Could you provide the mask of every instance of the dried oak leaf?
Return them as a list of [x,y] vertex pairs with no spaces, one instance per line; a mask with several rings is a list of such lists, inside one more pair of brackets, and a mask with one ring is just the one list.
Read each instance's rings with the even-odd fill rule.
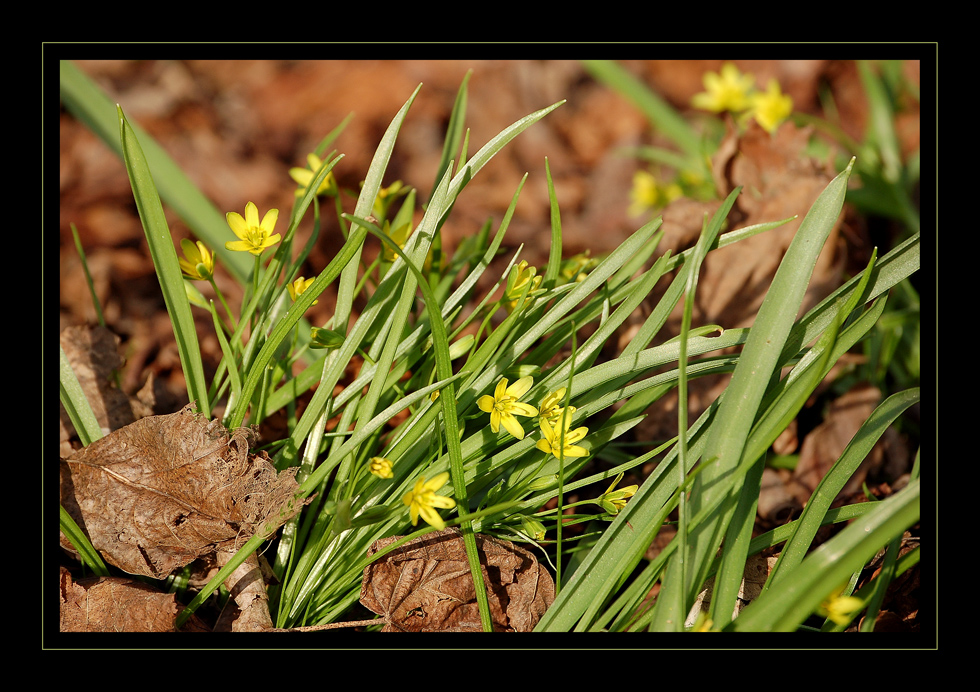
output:
[[[161,592],[151,586],[132,579],[115,577],[96,577],[73,581],[70,572],[62,566],[60,584],[60,631],[66,632],[175,632],[175,620],[182,607],[177,603],[174,595]],[[185,632],[203,632],[209,629],[193,614],[181,630]]]
[[[136,419],[129,398],[124,392],[116,388],[111,382],[112,373],[124,365],[124,359],[118,354],[119,337],[104,327],[77,326],[64,329],[60,335],[60,344],[98,421],[104,432],[120,428]],[[66,411],[60,407],[61,440],[64,446],[76,434]],[[71,454],[71,445],[63,447],[63,454]]]
[[297,487],[292,470],[278,473],[265,452],[249,453],[250,432],[243,428],[229,433],[218,421],[208,421],[188,407],[175,414],[146,417],[113,432],[61,461],[61,502],[106,561],[129,573],[161,578],[196,559],[220,549],[235,549],[255,534],[268,535],[297,513],[305,502],[294,497]]
[[[734,228],[799,216],[787,224],[712,252],[705,258],[703,273],[699,286],[697,305],[707,322],[721,324],[728,328],[751,325],[779,265],[808,210],[833,177],[834,172],[821,163],[806,156],[805,149],[810,139],[811,129],[786,123],[771,135],[753,121],[744,132],[738,132],[730,122],[726,137],[712,160],[713,175],[719,194],[723,197],[738,186],[744,187],[733,209]],[[820,301],[840,284],[844,257],[839,251],[837,240],[842,216],[839,216],[814,268],[804,303],[804,310]]]
[[[463,536],[457,529],[450,528],[414,539],[366,567],[363,575],[360,603],[383,617],[385,624],[382,631],[482,631],[474,584],[466,554]],[[476,538],[494,631],[531,631],[556,596],[552,577],[530,552],[513,543],[478,534]],[[401,538],[396,536],[377,540],[368,550],[369,557]]]

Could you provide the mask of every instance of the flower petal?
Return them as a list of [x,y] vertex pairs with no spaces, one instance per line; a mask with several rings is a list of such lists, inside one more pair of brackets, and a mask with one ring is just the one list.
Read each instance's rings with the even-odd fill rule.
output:
[[485,412],[490,413],[494,410],[494,406],[496,402],[492,396],[488,395],[484,395],[479,398],[477,402],[477,405],[479,409]]
[[[439,530],[445,529],[445,523],[441,517],[436,511],[429,507],[425,506],[420,508],[419,512],[424,520],[429,524]],[[413,526],[417,522],[417,518],[413,522]]]
[[247,225],[244,218],[236,212],[228,212],[226,215],[226,219],[229,226],[238,238],[242,239],[246,238]]
[[303,168],[294,167],[294,168],[289,169],[289,175],[296,183],[304,188],[308,187],[312,181],[314,176],[313,171]]
[[234,251],[245,251],[252,252],[254,248],[253,244],[245,240],[241,240],[237,241],[230,241],[225,244],[226,249]]
[[[265,214],[260,227],[270,233],[273,231],[277,221],[278,215],[278,209],[271,209]],[[278,234],[274,237],[279,238]],[[257,210],[256,215],[257,217]]]
[[499,401],[508,395],[507,378],[502,378],[497,384],[495,388],[494,395],[494,399]]
[[264,240],[261,247],[264,248],[270,247],[274,245],[279,242],[281,238],[281,234],[277,233],[270,236]]
[[246,204],[245,211],[245,219],[247,226],[254,227],[259,227],[259,223],[258,210],[256,205],[251,201]]
[[518,399],[528,392],[533,384],[533,376],[527,376],[518,380],[508,387],[506,387],[506,393],[516,399]]
[[439,508],[448,509],[454,508],[456,506],[456,502],[450,497],[439,495],[434,495],[429,498],[429,505]]
[[[451,475],[447,472],[443,472],[433,477],[432,479],[422,485],[422,489],[426,490],[435,491],[441,489],[448,481]],[[424,480],[423,476],[422,480]]]
[[532,416],[538,415],[538,409],[528,404],[521,402],[511,402],[508,407],[508,412],[513,415]]
[[521,425],[514,416],[509,414],[500,415],[500,422],[508,433],[520,440],[524,438],[524,431]]

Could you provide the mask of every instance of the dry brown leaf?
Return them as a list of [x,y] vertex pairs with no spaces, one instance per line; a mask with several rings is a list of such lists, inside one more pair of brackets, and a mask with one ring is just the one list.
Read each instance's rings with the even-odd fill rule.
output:
[[[104,432],[117,429],[132,422],[136,418],[126,394],[114,386],[110,380],[112,373],[123,365],[125,361],[118,353],[119,337],[104,327],[79,326],[64,329],[60,336],[60,344],[101,427]],[[64,444],[76,433],[66,411],[61,406],[61,437],[63,454],[70,453],[71,447]]]
[[[225,579],[225,585],[231,595],[215,626],[214,631],[251,632],[272,630],[273,626],[269,609],[265,576],[260,566],[260,556],[253,553]],[[235,555],[233,550],[220,550],[216,555],[218,567],[222,567]]]
[[[382,616],[385,622],[383,631],[482,631],[474,584],[466,555],[463,535],[456,529],[450,528],[414,539],[366,567],[363,577],[360,601],[366,608]],[[553,578],[530,552],[513,543],[478,534],[476,538],[484,581],[487,587],[490,612],[495,631],[531,631],[555,598]],[[376,541],[367,552],[369,557],[401,538],[396,536]]]
[[160,578],[198,558],[220,549],[235,550],[256,533],[268,536],[298,511],[305,502],[293,498],[297,488],[291,469],[278,474],[265,452],[249,453],[250,432],[242,428],[231,433],[216,421],[208,421],[188,407],[178,413],[144,418],[109,434],[61,462],[61,503],[106,560],[126,572]]
[[[732,618],[736,617],[742,609],[758,597],[776,561],[776,557],[767,557],[760,554],[748,556],[746,561],[742,579],[733,611]],[[710,577],[705,583],[685,621],[685,627],[691,627],[695,624],[697,617],[702,611],[707,613],[713,592],[714,577]]]
[[[870,416],[881,399],[880,391],[873,386],[866,385],[853,388],[832,402],[823,421],[806,436],[801,446],[799,460],[794,470],[793,479],[804,487],[807,495],[813,492],[825,475],[831,469],[859,429]],[[882,452],[880,446],[876,445],[842,490],[841,495],[847,495],[859,491],[872,464],[880,463]]]
[[796,486],[790,477],[792,473],[788,470],[765,467],[762,473],[757,511],[759,519],[773,524],[780,525],[792,519],[802,508],[805,500],[799,497],[799,493],[794,493]]
[[[713,174],[719,195],[725,196],[738,185],[744,187],[735,204],[732,220],[736,228],[798,215],[797,219],[777,228],[710,253],[704,261],[704,274],[699,284],[698,303],[707,322],[721,324],[728,328],[751,324],[783,256],[807,211],[833,177],[825,166],[807,157],[804,152],[812,130],[785,122],[772,136],[752,121],[744,133],[740,133],[730,124],[726,138],[713,158]],[[842,269],[836,240],[840,223],[839,218],[815,266],[803,308],[808,308],[823,298],[840,283]]]
[[[116,386],[113,376],[126,362],[119,353],[120,337],[102,326],[79,326],[65,328],[60,334],[60,344],[73,371],[104,433],[116,430],[136,420],[153,414],[156,410],[173,411],[176,407],[172,396],[150,371],[142,388],[133,396],[128,396]],[[66,411],[60,407],[60,452],[63,457],[69,457],[80,445],[72,423]]]
[[[174,631],[175,619],[181,608],[177,603],[173,594],[163,593],[148,585],[132,579],[113,577],[97,577],[73,581],[69,571],[62,566],[60,581],[60,632],[163,632]],[[207,631],[206,626],[193,614],[181,631]]]

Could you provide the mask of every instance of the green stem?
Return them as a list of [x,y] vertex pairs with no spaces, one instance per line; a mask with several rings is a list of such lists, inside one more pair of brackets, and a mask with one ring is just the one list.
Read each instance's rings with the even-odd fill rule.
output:
[[213,276],[209,276],[208,280],[216,294],[231,322],[232,328],[228,333],[230,337],[237,328],[237,322],[232,312],[229,307],[223,294],[218,287]]

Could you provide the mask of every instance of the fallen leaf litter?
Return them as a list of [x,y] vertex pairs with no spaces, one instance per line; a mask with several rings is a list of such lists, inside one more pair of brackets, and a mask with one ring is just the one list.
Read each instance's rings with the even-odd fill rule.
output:
[[298,488],[292,468],[278,473],[265,452],[249,453],[252,434],[247,428],[228,432],[218,421],[209,421],[188,406],[174,414],[146,417],[114,431],[61,461],[61,503],[107,562],[130,574],[161,578],[199,558],[220,550],[234,550],[258,532],[268,536],[299,511],[305,502],[294,497]]

